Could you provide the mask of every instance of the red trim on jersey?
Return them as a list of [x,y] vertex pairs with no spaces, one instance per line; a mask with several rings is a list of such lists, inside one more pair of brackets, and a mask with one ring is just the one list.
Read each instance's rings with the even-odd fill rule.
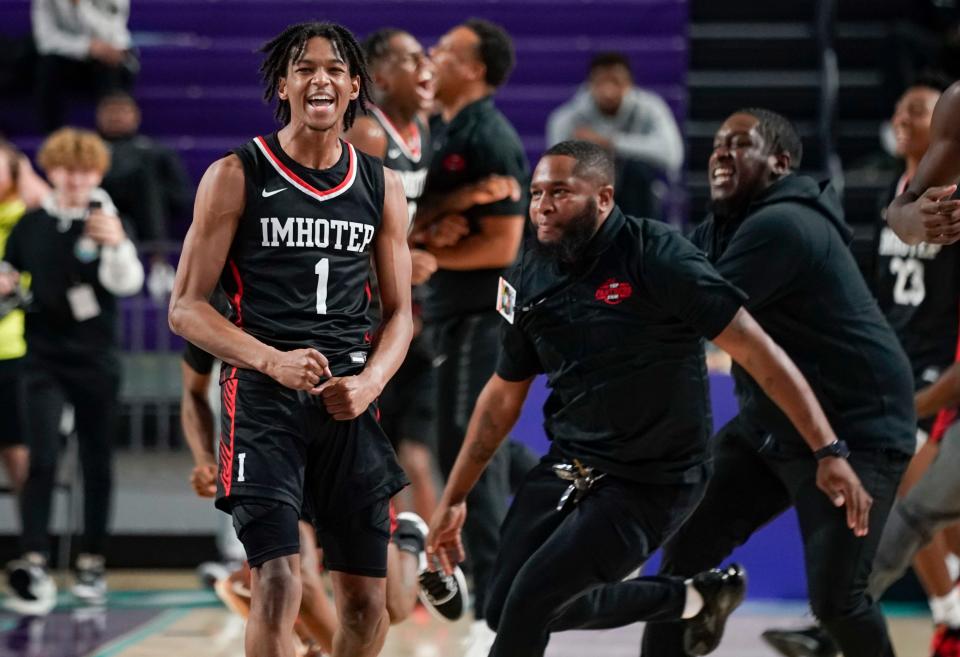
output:
[[243,286],[237,264],[230,258],[229,263],[236,286],[236,290],[231,300],[232,303],[236,312],[236,325],[241,328],[243,324],[242,319],[241,302],[243,294]]
[[235,437],[236,398],[238,381],[236,377],[237,368],[234,367],[230,376],[223,384],[223,411],[230,420],[229,439],[228,444],[225,435],[221,436],[219,452],[220,476],[225,495],[229,496],[231,491]]
[[419,126],[415,120],[411,121],[413,139],[409,140],[403,133],[379,107],[375,106],[369,106],[369,109],[379,121],[384,129],[391,137],[405,155],[414,162],[419,162],[421,155],[422,141]]
[[365,284],[364,290],[367,298],[368,302],[372,301],[372,292],[371,285],[369,280],[369,278]]
[[319,200],[338,195],[351,185],[355,177],[356,171],[356,159],[354,147],[348,143],[344,142],[349,157],[348,170],[343,180],[336,186],[327,190],[318,189],[300,177],[285,165],[273,152],[268,145],[264,137],[260,136],[254,140],[275,167],[294,184],[299,186]]
[[389,503],[390,531],[390,535],[392,539],[398,527],[397,512],[392,498]]

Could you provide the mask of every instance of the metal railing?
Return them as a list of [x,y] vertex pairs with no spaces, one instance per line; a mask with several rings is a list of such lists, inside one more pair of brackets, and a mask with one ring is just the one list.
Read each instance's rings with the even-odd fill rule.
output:
[[836,148],[837,142],[837,121],[839,90],[839,69],[836,52],[834,47],[837,6],[836,0],[818,0],[816,9],[815,28],[820,54],[820,99],[818,111],[818,137],[821,149],[823,173],[830,177],[838,191],[842,193],[844,182],[842,164]]

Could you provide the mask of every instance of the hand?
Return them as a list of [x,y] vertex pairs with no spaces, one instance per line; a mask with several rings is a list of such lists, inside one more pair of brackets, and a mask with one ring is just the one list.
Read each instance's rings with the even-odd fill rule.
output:
[[97,39],[92,39],[90,44],[89,53],[90,57],[103,63],[110,66],[118,66],[123,62],[127,55],[127,51],[113,47],[112,45],[104,41]]
[[383,386],[375,384],[370,377],[362,373],[360,375],[343,377],[333,377],[316,387],[310,390],[311,394],[320,395],[328,412],[336,420],[351,420],[364,413],[377,397],[381,394]]
[[411,262],[412,266],[411,281],[412,285],[419,285],[425,283],[437,270],[438,266],[436,257],[427,251],[422,249],[411,249]]
[[18,287],[20,275],[17,271],[12,269],[0,272],[0,297],[6,297],[15,293]]
[[428,247],[438,249],[453,246],[470,232],[469,225],[466,218],[460,215],[446,215],[429,226],[423,239]]
[[84,228],[84,233],[93,240],[103,245],[113,247],[117,246],[127,239],[121,222],[119,218],[113,215],[105,213],[102,209],[95,209],[90,212]]
[[869,513],[873,502],[872,498],[862,485],[858,477],[846,459],[837,457],[827,457],[819,461],[817,471],[817,485],[831,500],[836,507],[846,506],[848,527],[854,532],[855,536],[862,537],[868,535],[869,525]]
[[950,199],[957,189],[956,185],[929,188],[915,201],[910,205],[915,205],[916,209],[914,215],[922,225],[923,241],[932,244],[951,244],[960,239],[960,201]]
[[429,524],[429,529],[426,542],[426,548],[428,567],[435,571],[438,563],[445,574],[451,575],[456,565],[466,559],[462,541],[461,533],[467,514],[466,506],[464,502],[452,505],[441,502],[435,511]]
[[[521,197],[521,190],[519,182],[511,176],[498,175],[494,174],[485,178],[474,184],[469,196],[472,203],[470,207],[477,205],[485,205],[509,198],[514,201],[519,201]],[[465,210],[470,208],[462,208]]]
[[217,482],[217,466],[213,464],[196,465],[191,472],[190,482],[194,490],[198,496],[208,498],[216,496]]
[[574,130],[574,139],[591,142],[606,149],[612,149],[612,142],[609,138],[590,128],[585,126],[580,126]]
[[285,387],[296,390],[313,390],[323,377],[332,378],[327,359],[318,351],[312,348],[305,348],[286,352],[276,351],[272,360],[268,361],[263,372]]

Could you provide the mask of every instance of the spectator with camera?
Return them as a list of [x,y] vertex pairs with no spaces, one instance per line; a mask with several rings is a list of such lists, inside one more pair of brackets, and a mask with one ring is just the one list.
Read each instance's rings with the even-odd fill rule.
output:
[[0,296],[11,292],[25,273],[30,275],[31,301],[27,304],[25,330],[27,354],[21,382],[24,399],[23,428],[31,454],[29,472],[21,498],[23,558],[7,565],[12,598],[7,604],[22,613],[39,614],[48,612],[55,604],[56,588],[46,568],[50,552],[48,528],[60,441],[60,419],[64,402],[73,404],[84,486],[84,536],[76,564],[74,594],[89,601],[105,597],[104,557],[112,484],[112,445],[120,375],[116,330],[117,298],[138,293],[143,285],[144,272],[136,251],[108,195],[98,186],[109,166],[109,153],[103,141],[91,132],[64,127],[51,135],[40,148],[38,162],[54,188],[40,208],[23,216],[9,236],[4,257],[8,270],[0,275]]

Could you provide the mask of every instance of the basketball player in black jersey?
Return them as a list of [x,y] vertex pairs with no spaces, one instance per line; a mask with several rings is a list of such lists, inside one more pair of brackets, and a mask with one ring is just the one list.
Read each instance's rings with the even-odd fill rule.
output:
[[[383,160],[386,167],[397,172],[403,182],[411,220],[423,190],[432,151],[427,124],[421,117],[429,111],[433,101],[433,67],[419,42],[406,31],[385,27],[369,35],[362,43],[372,80],[371,94],[374,104],[368,107],[368,116],[359,116],[345,138],[360,150]],[[422,517],[430,517],[437,498],[432,469],[431,419],[433,414],[432,393],[432,358],[416,328],[415,337],[404,363],[381,398],[382,421],[388,434],[397,444],[400,461],[411,480],[412,507]],[[437,269],[436,258],[425,249],[411,249],[412,281],[416,286],[424,283]],[[414,288],[415,313],[422,299],[422,288]]]
[[[256,138],[210,166],[198,189],[194,220],[186,238],[168,316],[173,331],[226,362],[221,374],[223,398],[217,507],[230,512],[252,569],[252,606],[246,634],[246,653],[263,657],[291,655],[293,628],[301,596],[298,524],[301,507],[308,508],[331,572],[341,625],[334,641],[334,656],[364,657],[380,653],[388,623],[384,599],[390,499],[407,481],[377,420],[374,402],[403,359],[412,335],[409,252],[406,244],[407,212],[400,178],[340,138],[366,102],[368,81],[362,51],[349,30],[326,22],[293,25],[263,47],[266,100],[278,99],[277,117],[285,126],[274,134]],[[368,312],[371,253],[377,270],[383,321],[376,343],[371,344]],[[231,322],[217,313],[207,300],[219,280],[231,303]]]

